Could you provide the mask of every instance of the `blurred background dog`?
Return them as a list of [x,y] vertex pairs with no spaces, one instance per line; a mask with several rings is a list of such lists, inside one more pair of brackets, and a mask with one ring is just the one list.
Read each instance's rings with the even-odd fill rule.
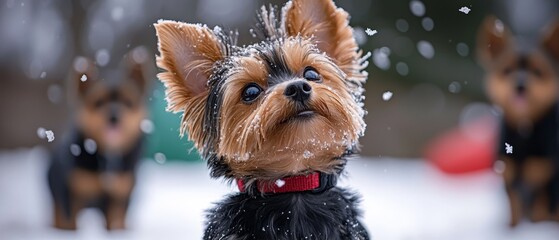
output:
[[143,153],[144,135],[140,126],[147,116],[146,97],[154,68],[153,60],[145,47],[137,47],[124,56],[122,61],[112,64],[95,62],[83,57],[76,57],[68,82],[71,92],[74,96],[74,121],[69,131],[52,154],[48,175],[49,185],[54,201],[54,226],[63,229],[75,229],[77,216],[81,209],[88,207],[95,207],[101,210],[104,215],[107,229],[124,229],[126,213],[135,181],[135,171]]
[[480,28],[477,45],[479,61],[486,71],[486,91],[490,99],[501,111],[502,119],[500,137],[497,146],[497,157],[505,166],[503,174],[511,211],[511,226],[516,226],[524,215],[533,221],[558,220],[557,209],[559,190],[559,109],[558,103],[559,79],[558,65],[559,61],[559,20],[552,22],[541,36],[534,35],[516,35],[500,20],[494,17],[487,17]]

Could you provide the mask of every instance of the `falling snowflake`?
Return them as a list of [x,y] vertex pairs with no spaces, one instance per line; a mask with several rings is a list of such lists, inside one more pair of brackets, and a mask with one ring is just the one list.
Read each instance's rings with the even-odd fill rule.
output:
[[435,54],[435,50],[433,46],[430,42],[424,40],[417,42],[417,47],[418,51],[423,57],[427,59],[431,59],[433,58]]
[[418,17],[422,17],[425,13],[426,9],[425,10],[425,6],[421,1],[417,1],[415,0],[410,2],[410,6],[409,6],[411,11],[414,15]]
[[87,81],[88,77],[87,79],[87,75],[83,74],[80,79],[83,83],[84,82]]
[[365,31],[368,36],[372,36],[376,34],[377,32],[377,30],[373,30],[369,28],[368,27]]
[[46,130],[45,132],[47,140],[49,141],[47,142],[50,142],[54,141],[55,137],[53,131],[51,130]]
[[513,146],[509,145],[511,144],[505,143],[505,148],[506,154],[512,154],[513,152]]
[[148,119],[144,119],[141,121],[140,128],[144,133],[148,134],[152,133],[154,129],[154,125],[152,121]]
[[166,161],[167,160],[165,155],[162,153],[160,152],[158,152],[154,154],[154,159],[157,163],[162,164],[164,164]]
[[388,70],[390,67],[391,62],[390,61],[389,57],[391,52],[390,48],[386,47],[381,47],[383,48],[375,49],[373,52],[373,63],[379,68],[383,70]]
[[393,95],[394,94],[390,91],[387,91],[383,93],[382,98],[385,101],[389,101]]
[[41,127],[40,126],[37,130],[37,136],[42,139],[46,138],[46,129]]
[[70,151],[72,155],[76,157],[80,155],[81,153],[81,147],[77,144],[71,144],[70,147]]
[[506,169],[506,165],[504,161],[500,160],[499,160],[495,161],[495,162],[493,166],[493,170],[497,173],[500,174],[504,173],[505,169]]
[[94,141],[96,140],[90,139],[89,138],[84,140],[84,147],[85,151],[91,155],[94,155],[96,153],[97,149],[97,143]]
[[465,14],[470,14],[468,13],[472,10],[470,8],[463,6],[465,7],[462,7],[458,10],[461,12]]

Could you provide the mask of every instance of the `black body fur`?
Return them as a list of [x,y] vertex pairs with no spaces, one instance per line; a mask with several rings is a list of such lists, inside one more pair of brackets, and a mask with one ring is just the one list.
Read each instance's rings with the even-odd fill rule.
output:
[[[137,142],[128,153],[122,156],[107,156],[97,150],[93,155],[89,153],[85,150],[84,143],[85,138],[81,132],[74,129],[71,133],[51,154],[51,161],[47,175],[49,188],[55,204],[60,204],[67,218],[71,217],[71,211],[72,199],[70,195],[69,184],[69,177],[73,169],[81,169],[96,173],[109,172],[135,172],[138,162],[142,155],[144,136],[140,137]],[[108,196],[102,196],[97,199],[91,199],[87,207],[99,208],[104,213],[106,210]],[[80,147],[80,153],[77,157],[71,154],[70,147],[73,143]]]
[[367,232],[363,226],[358,220],[360,213],[356,207],[359,198],[346,190],[337,187],[320,193],[304,192],[286,193],[270,195],[265,195],[245,193],[232,194],[207,213],[207,227],[205,232],[204,239],[238,239],[242,240],[263,239],[275,240],[286,239],[369,239]]
[[[559,104],[555,103],[548,111],[543,118],[534,123],[532,129],[522,132],[503,121],[501,128],[501,137],[498,147],[498,152],[500,156],[510,156],[517,167],[514,176],[514,180],[510,185],[505,187],[516,190],[521,194],[524,210],[529,212],[530,207],[533,203],[536,192],[523,182],[522,173],[523,165],[527,158],[532,157],[540,157],[553,161],[553,176],[549,183],[544,186],[544,191],[548,192],[549,200],[549,208],[552,213],[556,213],[559,202]],[[506,153],[505,142],[514,147],[512,154]]]

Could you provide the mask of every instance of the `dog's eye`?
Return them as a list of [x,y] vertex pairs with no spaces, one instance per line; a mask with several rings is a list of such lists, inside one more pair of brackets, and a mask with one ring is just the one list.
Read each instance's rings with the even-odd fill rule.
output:
[[512,73],[513,69],[512,67],[507,67],[503,70],[503,74],[506,75],[508,75]]
[[532,72],[536,77],[541,78],[543,74],[541,70],[537,68],[533,68],[532,71]]
[[133,108],[134,106],[133,102],[132,101],[128,99],[125,99],[122,101],[124,105],[128,108]]
[[242,100],[247,103],[251,103],[253,101],[259,96],[262,91],[262,90],[257,84],[253,83],[249,84],[244,88],[242,95]]
[[98,99],[100,100],[96,100],[94,103],[94,108],[98,109],[102,107],[105,103],[106,102],[102,99]]
[[310,81],[321,82],[321,78],[319,74],[314,68],[310,67],[306,67],[304,71],[303,76],[306,80]]

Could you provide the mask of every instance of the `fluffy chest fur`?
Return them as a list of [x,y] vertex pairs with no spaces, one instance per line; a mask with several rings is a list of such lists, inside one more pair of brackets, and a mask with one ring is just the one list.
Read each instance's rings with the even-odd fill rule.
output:
[[291,193],[268,196],[252,196],[247,193],[240,193],[229,196],[216,207],[208,212],[206,229],[204,239],[220,239],[224,236],[230,236],[222,239],[268,239],[272,240],[279,239],[369,239],[364,226],[356,219],[361,215],[355,206],[358,200],[357,196],[339,188],[335,188],[322,193]]

